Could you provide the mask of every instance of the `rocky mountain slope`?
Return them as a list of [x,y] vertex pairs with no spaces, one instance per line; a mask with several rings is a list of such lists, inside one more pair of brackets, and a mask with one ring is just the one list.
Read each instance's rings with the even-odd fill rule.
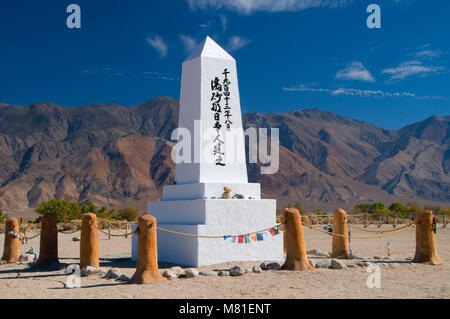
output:
[[[81,202],[92,200],[95,204],[114,207],[133,206],[144,208],[146,201],[160,199],[162,185],[174,183],[174,165],[170,156],[173,144],[170,140],[171,131],[177,126],[178,102],[170,98],[161,97],[129,108],[114,104],[85,106],[73,108],[46,103],[36,103],[30,106],[0,105],[0,209],[15,210],[36,206],[40,202],[54,197]],[[301,200],[307,208],[320,207],[327,210],[337,206],[348,208],[358,202],[376,200],[390,202],[396,200],[406,202],[412,200],[424,203],[450,203],[450,117],[433,117],[395,131],[386,130],[367,123],[350,119],[317,109],[278,114],[265,114],[253,113],[244,115],[244,126],[260,128],[278,127],[280,134],[280,170],[275,175],[261,175],[256,164],[249,165],[249,181],[262,183],[263,195],[278,199],[280,205]]]

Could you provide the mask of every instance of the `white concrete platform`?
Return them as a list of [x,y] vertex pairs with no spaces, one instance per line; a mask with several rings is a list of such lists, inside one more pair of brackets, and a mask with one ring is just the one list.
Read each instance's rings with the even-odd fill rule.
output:
[[[157,218],[159,227],[180,232],[196,235],[216,236],[245,234],[259,231],[276,225],[276,200],[234,200],[202,200],[180,201],[154,202],[149,203],[149,213]],[[197,267],[233,261],[259,261],[263,260],[282,261],[284,257],[283,252],[283,238],[281,234],[274,237],[270,236],[265,236],[263,241],[240,244],[231,240],[189,237],[158,231],[158,259],[162,262],[168,262],[183,265]],[[132,260],[137,259],[137,236],[133,234]]]
[[247,200],[251,197],[255,199],[260,199],[261,197],[260,183],[196,183],[194,184],[189,184],[169,185],[163,187],[163,201],[195,199],[203,199],[206,197],[210,199],[219,199],[224,191],[224,186],[227,186],[231,188],[233,194],[242,194]]

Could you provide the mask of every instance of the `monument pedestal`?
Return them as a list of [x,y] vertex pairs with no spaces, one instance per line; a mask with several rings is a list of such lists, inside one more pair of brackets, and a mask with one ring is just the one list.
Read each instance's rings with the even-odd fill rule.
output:
[[[276,200],[260,199],[260,184],[251,184],[231,185],[234,194],[234,189],[246,190],[249,192],[243,192],[246,197],[253,197],[258,199],[201,199],[205,193],[211,195],[207,197],[217,197],[218,192],[212,192],[218,188],[223,192],[223,184],[217,183],[179,185],[165,186],[163,193],[168,200],[148,203],[148,212],[158,220],[158,227],[192,235],[209,236],[239,235],[257,232],[272,227],[276,225]],[[233,261],[283,261],[283,236],[264,236],[264,240],[242,244],[230,241],[233,239],[187,237],[158,230],[158,257],[159,261],[197,267]],[[132,260],[136,259],[137,247],[134,236],[133,241]],[[191,196],[199,199],[178,199],[186,196]],[[180,193],[173,190],[179,189]]]

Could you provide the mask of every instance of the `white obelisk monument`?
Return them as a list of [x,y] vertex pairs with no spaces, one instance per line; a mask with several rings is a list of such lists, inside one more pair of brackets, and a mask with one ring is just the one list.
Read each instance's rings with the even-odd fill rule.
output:
[[[183,63],[182,72],[179,120],[179,128],[185,128],[191,133],[191,148],[183,150],[182,155],[177,153],[176,174],[176,185],[164,186],[162,201],[148,202],[148,213],[156,217],[159,227],[183,233],[204,236],[233,236],[256,232],[276,225],[276,200],[261,199],[260,184],[248,183],[245,155],[245,143],[243,133],[236,64],[236,60],[208,36]],[[264,240],[245,243],[232,242],[233,239],[189,237],[158,231],[158,257],[159,261],[197,267],[233,261],[275,261],[283,259],[283,236],[264,236]],[[225,186],[232,189],[231,195],[239,194],[242,199],[221,199]],[[133,234],[132,255],[134,261],[137,256],[137,236]]]

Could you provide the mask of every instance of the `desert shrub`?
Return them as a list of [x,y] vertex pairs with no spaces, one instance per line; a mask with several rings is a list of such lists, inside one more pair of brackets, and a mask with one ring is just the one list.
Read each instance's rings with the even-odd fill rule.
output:
[[136,221],[141,214],[137,208],[123,208],[118,211],[118,216],[128,221]]
[[77,203],[71,203],[67,201],[58,199],[53,199],[46,202],[41,202],[35,212],[41,215],[57,215],[58,222],[62,222],[69,221],[75,219],[81,219],[82,213],[80,207]]
[[1,210],[0,211],[0,224],[4,224],[7,219],[9,219],[9,216]]

